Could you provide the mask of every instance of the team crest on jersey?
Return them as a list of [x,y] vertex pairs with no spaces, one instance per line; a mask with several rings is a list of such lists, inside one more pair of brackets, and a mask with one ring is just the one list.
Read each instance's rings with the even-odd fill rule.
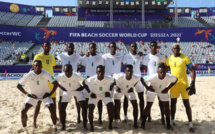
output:
[[73,83],[76,83],[76,80],[73,80]]
[[99,59],[96,59],[96,62],[99,62]]
[[73,61],[76,61],[78,59],[74,58]]
[[179,59],[179,62],[182,62],[182,59]]
[[43,76],[42,78],[41,76],[40,80],[44,80]]
[[105,83],[103,84],[106,86],[109,84]]
[[119,60],[121,58],[118,57],[115,59]]

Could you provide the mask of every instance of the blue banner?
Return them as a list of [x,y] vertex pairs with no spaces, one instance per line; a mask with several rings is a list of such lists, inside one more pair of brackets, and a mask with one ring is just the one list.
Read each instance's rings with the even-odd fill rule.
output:
[[114,41],[116,42],[120,40],[127,44],[138,41],[142,40],[148,42],[155,40],[156,42],[157,40],[167,42],[175,42],[178,36],[182,42],[200,42],[201,40],[206,42],[215,43],[215,28],[207,28],[209,29],[201,28],[192,28],[158,29],[121,29],[113,28],[115,29],[107,28],[35,28],[27,27],[5,26],[0,26],[0,39],[5,39],[17,41],[21,40],[24,41],[32,41],[36,43],[42,43],[45,41],[51,41],[49,40],[58,41],[63,40],[67,42],[89,42],[93,41],[98,42],[109,42]]

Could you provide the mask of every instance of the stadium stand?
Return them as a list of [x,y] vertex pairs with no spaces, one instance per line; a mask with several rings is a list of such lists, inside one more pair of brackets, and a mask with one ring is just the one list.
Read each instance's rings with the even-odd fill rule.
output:
[[194,27],[204,27],[204,25],[199,22],[194,18],[190,17],[178,17],[178,27],[185,27],[189,28]]
[[16,55],[20,55],[22,53],[26,53],[34,44],[35,43],[23,42],[18,42],[16,41],[12,43],[7,41],[8,42],[4,41],[0,43],[0,65],[8,65],[8,64],[10,65],[14,63],[15,61],[14,59],[10,60],[4,60],[8,58],[12,55],[13,52]]
[[40,22],[43,17],[44,16],[35,15],[37,16],[34,16],[32,20],[26,25],[28,26],[32,26],[33,27],[37,26],[39,22]]

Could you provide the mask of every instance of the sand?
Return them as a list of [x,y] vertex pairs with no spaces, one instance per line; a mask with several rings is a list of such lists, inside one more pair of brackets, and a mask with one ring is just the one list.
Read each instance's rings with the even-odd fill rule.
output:
[[[94,113],[95,129],[95,133],[109,133],[113,134],[118,133],[122,133],[126,134],[137,133],[189,133],[188,128],[188,122],[183,103],[181,98],[179,97],[177,105],[176,120],[175,118],[176,125],[173,131],[166,130],[164,126],[160,122],[160,113],[157,100],[155,101],[151,111],[152,118],[152,122],[147,124],[146,129],[144,131],[140,128],[136,130],[133,130],[133,121],[132,108],[130,103],[128,110],[128,115],[129,121],[126,123],[119,123],[119,129],[115,129],[111,131],[107,129],[108,125],[107,114],[106,108],[103,109],[103,125],[99,125],[97,122],[98,116],[97,107]],[[193,123],[197,134],[204,133],[204,134],[215,133],[215,88],[214,84],[215,80],[215,77],[198,77],[196,81],[197,94],[189,98],[192,109],[193,117]],[[0,134],[12,134],[23,133],[22,129],[20,113],[23,105],[27,97],[21,93],[16,87],[18,80],[6,80],[4,81],[0,81],[1,88],[0,93]],[[84,131],[82,125],[76,123],[77,118],[75,105],[74,98],[67,108],[67,131],[58,131],[57,133],[61,134],[74,133],[90,133]],[[37,121],[38,129],[34,131],[34,133],[43,134],[50,134],[52,131],[52,124],[49,113],[47,108],[42,104],[40,113]],[[33,133],[32,121],[33,119],[33,108],[28,111],[28,127],[29,133]],[[123,120],[123,112],[121,108],[121,117]],[[61,125],[58,125],[59,130]],[[139,127],[141,123],[139,120]]]

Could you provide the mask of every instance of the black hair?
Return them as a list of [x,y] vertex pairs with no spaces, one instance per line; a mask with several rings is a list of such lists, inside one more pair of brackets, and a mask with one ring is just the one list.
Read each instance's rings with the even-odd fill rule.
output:
[[114,42],[110,42],[108,46],[109,48],[111,44],[115,45],[116,47],[116,43]]
[[101,65],[98,65],[96,69],[100,68],[101,69],[105,70],[105,66]]
[[138,43],[134,42],[129,45],[131,46],[133,44],[137,46],[137,44]]
[[41,60],[34,60],[34,63],[37,62],[42,64]]
[[52,45],[49,43],[51,42],[44,42],[42,46],[44,46],[46,44]]
[[127,64],[125,67],[125,69],[128,68],[133,70],[133,66],[131,64]]
[[155,44],[157,47],[157,42],[155,41],[153,41],[149,44],[152,45],[150,44]]
[[158,68],[166,69],[166,64],[163,62],[159,63],[159,64]]
[[89,48],[90,46],[91,45],[92,45],[96,47],[96,43],[92,42],[89,44]]
[[74,44],[70,42],[71,43],[67,43],[66,47],[67,45],[67,47],[71,45],[75,46],[74,45]]
[[65,67],[73,69],[71,64],[65,64],[64,67],[65,69]]

